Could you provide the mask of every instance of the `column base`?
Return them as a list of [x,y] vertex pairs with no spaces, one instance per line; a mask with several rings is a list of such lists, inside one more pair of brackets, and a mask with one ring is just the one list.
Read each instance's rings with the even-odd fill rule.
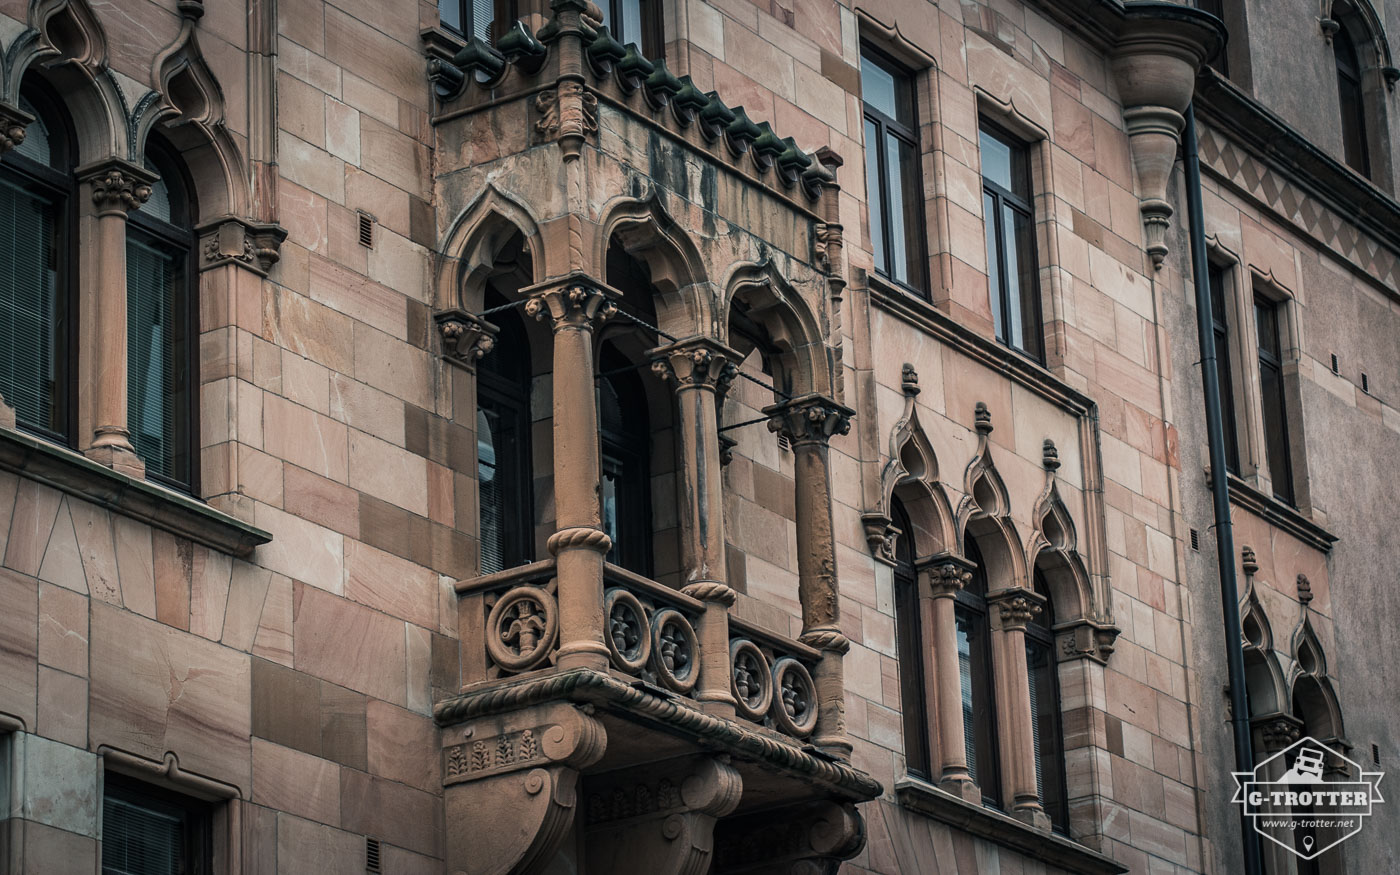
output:
[[84,455],[91,460],[135,479],[144,479],[146,475],[146,469],[144,463],[133,450],[113,443],[99,446],[93,446],[84,451]]
[[1010,816],[1042,832],[1051,832],[1052,826],[1048,816],[1038,804],[1032,807],[1014,808],[1009,812]]
[[952,776],[941,779],[937,785],[940,790],[970,803],[981,805],[982,795],[978,786],[965,776]]

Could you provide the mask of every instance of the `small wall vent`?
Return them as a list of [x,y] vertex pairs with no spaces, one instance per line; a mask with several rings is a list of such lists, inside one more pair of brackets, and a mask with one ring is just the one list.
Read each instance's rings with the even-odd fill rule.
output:
[[792,445],[790,439],[787,435],[781,433],[777,435],[777,442],[780,450],[790,452],[792,449]]
[[358,216],[358,237],[360,245],[367,248],[372,248],[374,241],[374,232],[375,220],[370,216],[361,212]]
[[1361,387],[1363,392],[1368,394],[1370,393],[1369,382],[1369,378],[1367,374],[1363,372],[1361,375]]
[[1200,534],[1198,530],[1192,527],[1189,531],[1189,536],[1190,546],[1193,551],[1199,552],[1200,548]]
[[378,875],[382,872],[381,863],[381,847],[380,842],[377,838],[366,836],[365,872],[374,875]]
[[1334,352],[1330,356],[1331,371],[1334,375],[1339,373],[1339,362],[1338,357]]

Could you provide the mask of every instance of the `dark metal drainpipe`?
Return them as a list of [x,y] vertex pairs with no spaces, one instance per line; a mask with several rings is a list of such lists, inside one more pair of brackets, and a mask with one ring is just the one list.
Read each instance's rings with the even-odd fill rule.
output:
[[[1194,106],[1188,106],[1185,113],[1184,145],[1187,200],[1199,345],[1204,393],[1215,529],[1216,536],[1236,771],[1251,772],[1254,768],[1235,566],[1235,550],[1230,510],[1222,407],[1218,380],[1217,357],[1212,326],[1208,260],[1206,251]],[[1241,805],[1240,815],[1245,875],[1262,875],[1260,846],[1250,819]],[[1222,784],[1219,790],[1223,792],[1230,785]]]

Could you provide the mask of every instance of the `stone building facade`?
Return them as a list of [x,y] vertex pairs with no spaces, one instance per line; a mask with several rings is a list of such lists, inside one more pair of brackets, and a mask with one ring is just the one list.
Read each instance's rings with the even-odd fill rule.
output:
[[[1114,0],[609,0],[408,3],[359,0],[0,0],[0,813],[0,872],[517,873],[1231,873],[1241,869],[1198,347],[1180,149],[1185,108],[1194,98],[1230,444],[1230,484],[1255,750],[1274,751],[1311,734],[1373,769],[1392,756],[1396,545],[1386,526],[1400,483],[1388,470],[1400,429],[1400,227],[1388,31],[1396,0],[1226,0],[1210,8]],[[1396,814],[1381,804],[1362,833],[1312,863],[1267,850],[1268,873],[1394,871]]]

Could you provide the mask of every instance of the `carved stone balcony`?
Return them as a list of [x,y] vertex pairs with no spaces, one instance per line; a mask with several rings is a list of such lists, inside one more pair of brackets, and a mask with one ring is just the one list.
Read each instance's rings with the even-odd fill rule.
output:
[[[729,617],[730,639],[718,654],[707,651],[697,630],[708,604],[613,565],[605,566],[603,645],[609,654],[607,670],[556,667],[560,636],[557,560],[548,559],[458,584],[463,648],[463,691],[437,705],[436,718],[443,727],[443,769],[452,869],[473,873],[542,871],[558,858],[586,857],[582,871],[611,873],[742,872],[806,860],[820,868],[855,854],[863,844],[863,828],[852,804],[879,794],[877,782],[806,743],[820,723],[812,672],[823,657],[818,650]],[[707,671],[722,671],[735,702],[733,718],[709,713],[695,695]]]

